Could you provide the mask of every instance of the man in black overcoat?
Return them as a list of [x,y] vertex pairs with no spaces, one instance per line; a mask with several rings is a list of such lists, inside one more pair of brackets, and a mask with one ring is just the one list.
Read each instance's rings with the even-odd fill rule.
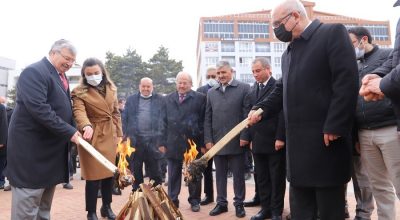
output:
[[[303,220],[314,219],[317,207],[320,213],[321,220],[335,220],[344,219],[344,208],[345,204],[344,191],[344,184],[350,181],[352,148],[351,143],[351,130],[357,100],[358,80],[358,70],[354,50],[345,27],[341,24],[323,24],[317,19],[311,22],[302,3],[297,0],[285,0],[272,11],[272,23],[276,37],[281,41],[290,42],[282,57],[282,80],[276,83],[275,91],[252,109],[262,108],[264,112],[262,117],[269,118],[274,113],[278,113],[283,107],[286,129],[287,175],[290,186],[290,207],[293,220]],[[259,117],[252,115],[253,110],[250,114],[250,118],[253,124]]]

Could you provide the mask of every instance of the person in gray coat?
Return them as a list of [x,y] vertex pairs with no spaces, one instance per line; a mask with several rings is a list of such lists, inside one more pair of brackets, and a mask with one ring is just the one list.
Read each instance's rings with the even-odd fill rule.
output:
[[[209,90],[207,97],[207,101],[205,117],[204,130],[205,134],[204,139],[207,149],[211,149],[216,142],[217,142],[236,125],[246,118],[246,107],[245,98],[250,90],[250,86],[246,84],[233,79],[232,66],[226,61],[220,61],[217,65],[217,73],[219,84]],[[246,146],[248,142],[237,136],[226,145],[214,158],[216,169],[217,206],[208,214],[215,216],[228,211],[227,207],[228,203],[227,198],[227,177],[228,167],[232,170],[233,174],[234,198],[234,205],[236,209],[236,217],[245,217],[245,211],[243,205],[243,201],[245,197],[244,163],[244,149],[240,146]]]

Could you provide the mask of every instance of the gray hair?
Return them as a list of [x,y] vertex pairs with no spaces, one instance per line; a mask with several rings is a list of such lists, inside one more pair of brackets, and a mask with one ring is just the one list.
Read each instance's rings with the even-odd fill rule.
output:
[[49,53],[54,52],[59,52],[62,50],[60,49],[66,48],[74,55],[78,54],[76,49],[72,44],[72,43],[67,40],[63,39],[59,39],[61,40],[57,40],[52,46],[49,52]]
[[224,67],[227,67],[232,70],[232,68],[229,62],[225,60],[223,60],[219,61],[216,65],[217,69]]
[[258,57],[256,58],[252,61],[252,65],[257,64],[255,63],[260,62],[263,68],[270,68],[271,66],[269,60],[264,57]]
[[152,79],[148,77],[145,77],[140,80],[140,84],[142,84],[142,82],[147,81],[151,83],[152,84],[153,84],[153,80]]
[[214,66],[210,66],[206,69],[206,73],[210,72],[208,71],[216,70],[216,67]]
[[303,3],[298,0],[285,0],[284,2],[280,4],[286,12],[287,13],[289,13],[293,11],[297,11],[303,16],[306,18],[308,18],[306,11],[304,7]]
[[179,72],[176,77],[176,82],[179,80],[177,79],[183,76],[187,76],[190,82],[192,83],[193,82],[192,79],[191,75],[189,73],[185,72]]

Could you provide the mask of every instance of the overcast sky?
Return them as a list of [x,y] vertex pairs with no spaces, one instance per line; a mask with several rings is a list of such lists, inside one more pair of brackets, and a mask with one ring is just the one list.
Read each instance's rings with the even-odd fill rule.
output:
[[[279,0],[158,0],[154,1],[148,0],[116,0],[112,1],[98,0],[1,0],[0,5],[0,56],[16,60],[18,69],[40,59],[47,54],[51,45],[55,40],[63,38],[72,41],[78,49],[77,62],[81,63],[87,57],[94,56],[104,60],[106,51],[110,51],[121,56],[129,47],[136,50],[146,62],[156,51],[162,44],[169,49],[171,58],[182,60],[185,70],[193,74],[196,72],[196,49],[199,20],[201,16],[213,16],[254,11],[265,9],[271,9]],[[392,36],[394,36],[396,22],[400,15],[400,7],[393,8],[394,0],[315,0],[315,10],[373,20],[390,20]]]

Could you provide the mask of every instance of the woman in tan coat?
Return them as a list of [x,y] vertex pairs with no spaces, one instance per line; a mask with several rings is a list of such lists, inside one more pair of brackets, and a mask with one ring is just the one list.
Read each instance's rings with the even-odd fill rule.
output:
[[[72,91],[73,107],[73,111],[78,128],[83,134],[83,138],[90,142],[100,153],[113,163],[115,163],[117,142],[122,135],[121,118],[118,108],[117,91],[116,87],[110,79],[101,61],[95,58],[90,58],[84,61],[81,73],[82,78],[80,84]],[[112,200],[112,180],[113,174],[105,168],[83,149],[79,147],[78,149],[81,163],[81,175],[86,180],[85,195],[87,219],[97,219],[96,211],[97,197],[100,182],[101,184],[102,199],[101,216],[110,219],[115,219],[115,215],[111,209],[110,204]]]

